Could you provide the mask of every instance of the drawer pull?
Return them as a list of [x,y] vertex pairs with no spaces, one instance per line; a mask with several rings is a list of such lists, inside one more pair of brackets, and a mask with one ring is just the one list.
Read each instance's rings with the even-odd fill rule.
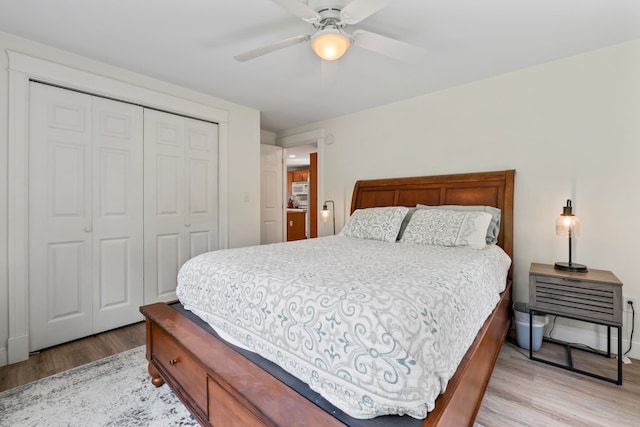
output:
[[177,359],[171,359],[169,362],[170,366],[176,366],[178,362]]

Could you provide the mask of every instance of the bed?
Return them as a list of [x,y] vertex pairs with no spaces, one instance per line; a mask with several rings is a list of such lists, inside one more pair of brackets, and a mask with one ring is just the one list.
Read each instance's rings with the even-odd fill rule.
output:
[[[269,368],[269,363],[221,339],[199,318],[179,304],[150,304],[140,309],[146,318],[147,332],[147,356],[152,383],[157,386],[167,382],[202,425],[284,425],[308,425],[312,419],[314,425],[355,425],[356,421],[346,417],[323,399],[301,391],[296,379],[274,374]],[[514,170],[505,171],[423,177],[358,181],[354,188],[351,210],[388,206],[443,205],[481,205],[498,207],[502,213],[497,243],[510,258],[513,254],[513,194]],[[408,425],[472,425],[478,410],[510,322],[511,290],[511,269],[508,278],[497,303],[459,363],[457,369],[425,420],[412,420]],[[394,416],[357,421],[358,425],[393,425],[397,420],[406,421],[409,417]]]

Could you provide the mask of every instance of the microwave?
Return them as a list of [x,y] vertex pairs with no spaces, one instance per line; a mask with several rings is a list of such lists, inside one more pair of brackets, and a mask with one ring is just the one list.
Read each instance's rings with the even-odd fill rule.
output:
[[293,182],[292,185],[292,194],[295,195],[308,194],[308,187],[309,185],[307,181],[303,181],[305,182]]

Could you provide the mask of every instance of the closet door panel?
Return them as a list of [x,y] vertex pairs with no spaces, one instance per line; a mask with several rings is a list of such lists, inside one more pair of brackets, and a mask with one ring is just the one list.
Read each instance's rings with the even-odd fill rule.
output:
[[92,145],[91,100],[88,96],[32,82],[30,93],[29,187],[29,287],[30,309],[30,350],[33,351],[91,334],[92,323],[91,282],[92,237],[91,194],[92,177],[91,170]]
[[184,197],[185,193],[184,164],[185,149],[184,142],[184,118],[154,110],[144,109],[144,174],[144,231],[145,235],[144,268],[145,283],[144,300],[145,304],[160,301],[168,301],[176,298],[175,291],[178,270],[187,256],[188,249],[184,235]]
[[168,226],[182,226],[177,219],[182,216],[181,202],[182,196],[182,167],[183,160],[182,156],[157,154],[156,159],[156,169],[155,184],[156,190],[155,213],[156,219],[162,221]]
[[218,249],[218,163],[217,159],[218,147],[218,125],[210,123],[191,119],[185,119],[186,159],[187,178],[185,182],[185,192],[188,196],[186,200],[186,212],[185,225],[188,231],[189,248],[188,259],[203,253]]
[[204,231],[200,232],[191,232],[189,235],[190,245],[190,253],[193,257],[206,252],[210,251],[211,246],[210,243],[212,233],[208,231]]
[[161,235],[157,236],[156,252],[158,261],[156,266],[157,270],[157,295],[160,297],[168,295],[172,297],[175,293],[177,275],[182,263],[182,237],[179,233],[177,234]]
[[99,294],[97,299],[98,303],[98,310],[102,311],[115,308],[121,306],[131,299],[129,294],[130,284],[130,267],[127,261],[130,256],[129,241],[128,237],[118,239],[101,239],[99,243]]
[[202,253],[218,249],[218,125],[202,121],[186,118],[152,110],[145,110],[145,222],[145,304],[176,299],[175,290],[178,271],[187,260]]
[[48,320],[54,323],[66,320],[73,321],[74,318],[84,317],[83,296],[84,292],[83,288],[87,280],[84,267],[85,263],[86,244],[80,240],[76,242],[50,243],[47,248],[47,269],[46,276],[47,314]]
[[143,302],[143,119],[143,109],[138,106],[101,98],[94,98],[93,105],[93,214],[93,275],[94,333],[142,320],[139,309]]

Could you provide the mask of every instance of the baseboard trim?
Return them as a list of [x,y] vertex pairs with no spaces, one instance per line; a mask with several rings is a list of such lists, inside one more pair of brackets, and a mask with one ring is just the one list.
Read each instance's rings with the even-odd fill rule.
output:
[[0,367],[2,366],[6,366],[8,363],[8,352],[7,348],[0,348]]

